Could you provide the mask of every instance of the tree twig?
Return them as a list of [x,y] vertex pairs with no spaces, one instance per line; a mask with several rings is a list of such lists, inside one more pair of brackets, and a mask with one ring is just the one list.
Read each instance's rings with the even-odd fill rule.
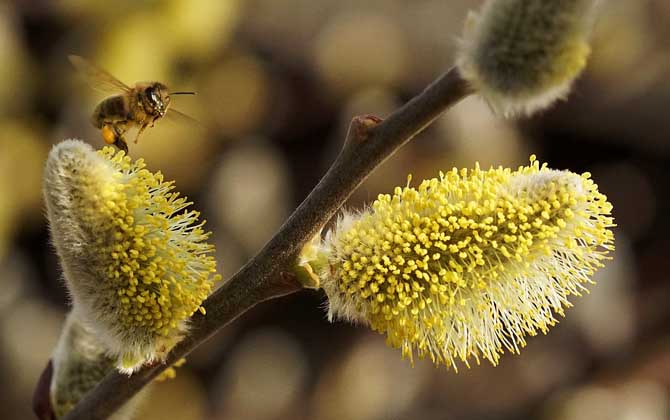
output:
[[372,116],[355,117],[352,122],[342,151],[323,178],[264,248],[243,267],[223,286],[208,298],[203,305],[206,309],[207,316],[196,315],[191,323],[192,327],[188,336],[171,351],[165,364],[146,366],[136,373],[129,377],[115,371],[106,376],[64,419],[68,420],[104,419],[113,413],[163,370],[187,354],[210,337],[218,330],[255,305],[265,300],[296,292],[301,289],[301,285],[290,272],[290,268],[301,249],[337,211],[351,194],[376,167],[431,123],[444,111],[471,93],[471,89],[459,74],[456,68],[452,68],[384,121]]

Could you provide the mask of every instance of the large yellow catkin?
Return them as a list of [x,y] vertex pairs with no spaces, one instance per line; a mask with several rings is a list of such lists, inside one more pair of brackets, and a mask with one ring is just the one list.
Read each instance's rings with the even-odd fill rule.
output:
[[165,182],[161,174],[148,172],[142,160],[133,161],[122,152],[115,153],[109,146],[98,153],[81,141],[69,140],[56,145],[50,153],[45,169],[44,192],[53,242],[60,258],[73,306],[92,328],[109,353],[117,358],[116,365],[120,371],[130,373],[145,363],[162,359],[187,330],[187,321],[195,311],[205,312],[201,304],[211,291],[214,281],[220,278],[215,272],[215,260],[210,254],[215,250],[206,241],[209,235],[202,228],[204,222],[198,222],[199,212],[186,209],[190,204],[176,193],[172,182]]
[[469,15],[457,62],[461,73],[496,112],[506,115],[529,114],[547,107],[558,99],[566,96],[574,80],[585,67],[590,50],[588,40],[592,22],[595,0],[488,0],[479,13]]
[[515,353],[526,344],[525,336],[547,331],[570,304],[569,298],[585,292],[594,272],[601,267],[613,245],[611,206],[588,175],[548,169],[531,157],[531,164],[515,171],[501,168],[482,170],[477,166],[471,170],[453,170],[413,187],[397,188],[392,195],[380,195],[370,208],[358,214],[345,214],[323,243],[304,252],[319,273],[322,287],[328,296],[329,316],[368,324],[374,330],[386,335],[388,343],[408,358],[429,356],[435,363],[456,367],[459,360],[468,365],[473,358],[477,363],[483,358],[496,365],[505,349]]

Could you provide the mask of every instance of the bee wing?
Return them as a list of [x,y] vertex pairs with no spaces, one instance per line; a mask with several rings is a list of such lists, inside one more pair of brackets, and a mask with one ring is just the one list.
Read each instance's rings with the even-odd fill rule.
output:
[[166,114],[167,119],[178,122],[187,122],[188,124],[192,124],[197,126],[203,129],[203,124],[196,119],[184,113],[173,108],[169,108]]
[[112,93],[127,92],[131,90],[131,88],[117,79],[109,73],[81,57],[76,55],[69,55],[68,58],[75,69],[85,77],[88,84],[94,89],[104,93]]

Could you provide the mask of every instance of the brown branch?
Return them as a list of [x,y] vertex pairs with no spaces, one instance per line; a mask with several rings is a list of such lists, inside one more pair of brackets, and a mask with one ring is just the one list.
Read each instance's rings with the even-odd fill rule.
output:
[[94,419],[104,419],[113,413],[168,366],[182,358],[232,320],[258,303],[268,299],[296,292],[302,288],[293,276],[287,274],[300,250],[338,210],[350,195],[376,167],[431,123],[444,111],[471,93],[470,88],[454,67],[435,81],[422,92],[383,121],[373,116],[357,117],[353,120],[342,151],[323,178],[264,248],[232,277],[226,284],[208,298],[204,304],[207,316],[196,316],[192,321],[192,328],[188,336],[175,347],[169,355],[165,364],[146,366],[130,377],[114,372],[106,377],[66,416],[65,420]]

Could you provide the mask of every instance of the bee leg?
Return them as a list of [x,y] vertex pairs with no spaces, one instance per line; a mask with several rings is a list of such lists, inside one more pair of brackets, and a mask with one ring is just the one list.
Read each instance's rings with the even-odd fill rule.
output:
[[118,149],[124,151],[127,155],[128,153],[128,146],[126,142],[123,138],[124,137],[119,137],[114,144]]
[[124,132],[125,134],[126,129],[125,125],[118,124],[113,126],[114,132],[114,145],[119,149],[123,151],[128,155],[128,148],[127,143],[124,137]]
[[[146,124],[141,125],[137,133],[135,138],[134,143],[137,144],[140,136],[145,129],[146,129],[149,124],[148,123],[144,123]],[[153,124],[152,125],[153,127]]]

